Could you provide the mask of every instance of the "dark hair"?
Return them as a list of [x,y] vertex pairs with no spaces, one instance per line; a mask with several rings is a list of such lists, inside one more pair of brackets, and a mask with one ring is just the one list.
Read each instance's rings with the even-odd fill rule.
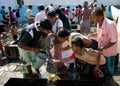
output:
[[6,8],[4,7],[6,6],[2,6],[2,9]]
[[44,6],[43,5],[39,5],[41,6],[38,6],[39,11],[40,10],[44,10]]
[[73,38],[71,43],[75,45],[81,47],[79,48],[83,48],[85,45],[82,39],[78,36],[77,36]]
[[68,10],[70,7],[71,6],[67,6]]
[[32,7],[32,5],[29,5],[28,8],[31,9]]
[[58,36],[63,38],[69,36],[70,34],[70,32],[64,29],[60,29],[59,31],[58,29],[57,36]]
[[80,5],[77,6],[82,9],[82,6]]
[[104,5],[102,4],[101,3],[101,7],[103,10],[104,12],[106,10]]
[[68,19],[64,13],[63,13],[61,9],[56,8],[55,10],[56,14],[59,14],[59,18],[61,19],[63,23],[63,27],[68,30],[70,30],[70,27]]
[[47,16],[54,17],[56,16],[56,13],[53,9],[52,11],[48,11],[47,14]]
[[47,19],[45,19],[45,20],[40,22],[40,27],[44,28],[48,30],[52,30],[52,26],[51,22]]
[[50,6],[53,6],[53,3],[51,3]]
[[15,25],[16,24],[15,20],[13,23],[12,21],[12,25]]
[[9,7],[7,8],[10,10],[13,8]]
[[91,12],[95,13],[96,16],[104,16],[102,8],[97,8],[99,7],[96,8]]

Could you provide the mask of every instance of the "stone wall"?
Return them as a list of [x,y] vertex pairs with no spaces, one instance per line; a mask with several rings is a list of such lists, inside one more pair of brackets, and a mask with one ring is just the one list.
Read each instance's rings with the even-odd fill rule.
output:
[[8,10],[9,5],[10,6],[14,9],[16,9],[17,4],[17,0],[0,0],[0,7],[3,6],[5,6],[5,10],[9,11]]
[[[48,5],[52,3],[56,5],[60,5],[58,4],[65,5],[76,5],[81,4],[82,5],[85,0],[28,0],[24,0],[24,1],[26,5],[34,3],[36,5],[41,4],[45,4],[46,5],[47,4]],[[120,0],[97,0],[97,3],[100,7],[101,4],[110,5],[110,4],[113,5],[120,5]],[[86,0],[87,1],[90,3],[91,2],[93,2],[93,0]]]

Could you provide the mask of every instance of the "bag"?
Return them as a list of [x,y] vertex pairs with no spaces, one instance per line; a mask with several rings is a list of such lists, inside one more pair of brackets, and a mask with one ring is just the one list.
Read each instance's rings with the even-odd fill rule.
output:
[[29,31],[30,31],[34,28],[35,28],[34,24],[30,24],[32,25],[25,26],[23,30],[22,30],[20,35],[18,39],[18,42],[20,42],[20,41],[23,37],[24,35],[29,33]]
[[93,70],[93,75],[97,78],[104,78],[104,75],[102,71],[100,70]]

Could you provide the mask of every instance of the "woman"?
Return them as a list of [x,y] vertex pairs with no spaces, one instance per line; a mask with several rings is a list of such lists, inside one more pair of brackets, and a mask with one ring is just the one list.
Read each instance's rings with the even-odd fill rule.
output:
[[[53,58],[57,60],[60,60],[62,57],[61,49],[63,49],[61,47],[63,42],[60,42],[57,37],[57,35],[56,35],[60,28],[61,30],[63,27],[63,23],[57,16],[55,11],[49,11],[47,14],[48,19],[50,20],[52,24],[52,28],[53,34],[52,35],[53,37],[52,38],[53,42],[54,54]],[[65,63],[57,63],[55,64],[54,65],[55,70],[56,68],[57,73],[61,73],[59,74],[63,73],[65,73],[60,70],[62,69],[66,70],[66,68],[64,64]]]

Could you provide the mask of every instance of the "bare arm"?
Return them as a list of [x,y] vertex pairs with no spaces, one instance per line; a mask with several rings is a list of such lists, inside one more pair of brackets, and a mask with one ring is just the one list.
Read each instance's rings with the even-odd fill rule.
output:
[[51,62],[53,63],[57,63],[61,62],[64,63],[70,61],[72,59],[69,57],[67,58],[66,58],[59,60],[52,59]]
[[97,32],[90,34],[87,35],[88,38],[93,37],[97,37]]
[[114,45],[116,42],[111,42],[109,43],[103,47],[97,49],[100,51],[104,51],[103,50],[108,48]]

